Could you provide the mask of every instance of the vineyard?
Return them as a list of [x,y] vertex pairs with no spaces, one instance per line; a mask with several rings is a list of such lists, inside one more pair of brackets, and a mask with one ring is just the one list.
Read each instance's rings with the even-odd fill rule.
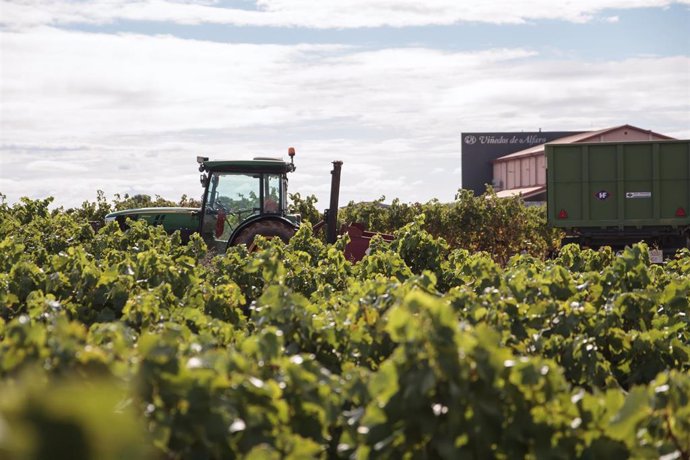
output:
[[179,234],[170,237],[160,228],[133,221],[125,233],[114,222],[95,232],[89,223],[111,210],[102,198],[73,210],[50,209],[51,200],[27,200],[10,206],[0,199],[0,458],[106,459],[327,458],[511,459],[634,458],[690,459],[690,251],[684,250],[662,265],[649,264],[648,248],[642,243],[617,254],[605,248],[595,251],[570,245],[558,250],[559,235],[546,228],[543,209],[526,207],[519,201],[461,195],[452,203],[347,206],[343,219],[365,221],[373,230],[394,231],[395,241],[373,240],[368,257],[355,265],[344,259],[342,238],[331,247],[311,232],[314,200],[293,195],[293,205],[307,221],[288,244],[264,239],[252,254],[242,246],[231,248],[225,256],[211,256],[198,236],[183,246]]

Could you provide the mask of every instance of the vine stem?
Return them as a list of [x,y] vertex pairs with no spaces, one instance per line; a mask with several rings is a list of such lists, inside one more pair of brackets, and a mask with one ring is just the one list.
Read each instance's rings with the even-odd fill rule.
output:
[[667,408],[664,412],[664,419],[666,423],[669,437],[678,451],[680,452],[682,460],[690,460],[690,452],[684,450],[679,441],[673,432],[671,425],[669,416]]

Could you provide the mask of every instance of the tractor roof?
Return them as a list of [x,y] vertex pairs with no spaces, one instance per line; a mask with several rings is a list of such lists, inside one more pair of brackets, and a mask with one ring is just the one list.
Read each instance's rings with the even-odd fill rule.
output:
[[208,161],[204,161],[202,167],[206,170],[212,172],[259,172],[280,174],[294,171],[294,167],[289,163],[276,159],[260,159],[256,160]]

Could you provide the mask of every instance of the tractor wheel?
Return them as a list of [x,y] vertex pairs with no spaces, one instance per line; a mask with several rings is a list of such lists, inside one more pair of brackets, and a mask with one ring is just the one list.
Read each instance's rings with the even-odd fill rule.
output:
[[267,219],[258,221],[241,230],[231,243],[232,246],[244,244],[252,251],[254,247],[254,240],[257,235],[263,236],[269,239],[278,237],[286,244],[295,233],[296,229],[284,222],[273,219]]

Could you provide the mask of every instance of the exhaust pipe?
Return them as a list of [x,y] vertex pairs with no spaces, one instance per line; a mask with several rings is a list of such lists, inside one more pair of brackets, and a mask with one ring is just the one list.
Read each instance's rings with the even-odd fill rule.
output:
[[326,238],[328,243],[331,244],[335,243],[337,236],[337,225],[338,209],[339,195],[342,161],[334,161],[333,164],[330,198],[329,208],[326,213],[327,227]]

